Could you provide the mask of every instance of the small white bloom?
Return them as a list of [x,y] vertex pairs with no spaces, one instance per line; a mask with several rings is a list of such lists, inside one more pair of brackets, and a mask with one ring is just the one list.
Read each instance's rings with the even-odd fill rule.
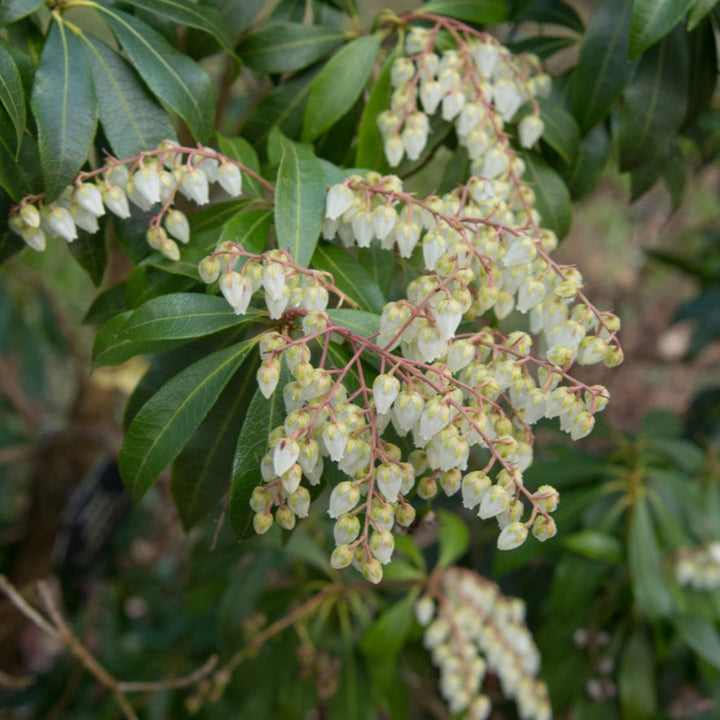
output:
[[397,135],[392,135],[384,143],[384,151],[389,164],[393,167],[398,166],[402,158],[405,150],[402,139]]
[[331,493],[330,497],[328,514],[334,519],[349,512],[356,506],[360,499],[360,491],[351,481],[343,481],[334,487]]
[[535,115],[529,115],[522,118],[518,125],[518,133],[521,146],[525,148],[530,148],[539,140],[543,133],[544,129],[544,124],[542,120]]
[[112,186],[103,188],[102,193],[102,198],[104,203],[110,211],[114,213],[118,218],[125,219],[131,216],[127,197],[123,188],[118,185],[110,185]]
[[209,203],[209,192],[208,177],[202,170],[195,168],[183,168],[180,186],[180,190],[187,198],[192,200],[199,205],[203,205]]
[[190,229],[188,220],[184,213],[176,209],[170,209],[166,214],[164,218],[165,227],[170,235],[178,239],[181,243],[188,244],[190,237]]
[[78,205],[88,212],[97,217],[99,217],[105,214],[105,210],[101,193],[96,185],[88,183],[82,183],[75,189],[73,198]]
[[77,238],[77,232],[74,220],[70,212],[65,208],[59,205],[50,204],[44,209],[42,215],[46,225],[48,234],[53,237],[60,237],[70,242]]
[[37,251],[44,251],[46,247],[46,237],[44,232],[41,228],[24,227],[20,233],[23,239],[28,246]]
[[528,534],[528,529],[522,522],[513,522],[506,526],[499,535],[497,542],[498,549],[503,550],[510,550],[518,547],[524,543]]
[[220,186],[232,197],[236,197],[240,195],[242,191],[242,175],[238,167],[232,163],[224,162],[219,165],[217,175]]
[[248,280],[241,274],[235,271],[230,271],[222,275],[219,282],[220,290],[236,314],[244,314],[246,311],[252,296],[252,288]]
[[[150,207],[161,200],[160,178],[156,168],[148,165],[146,165],[134,173],[132,179],[132,184],[133,188],[130,199],[132,200],[142,208],[143,206]],[[142,201],[143,205],[139,202],[135,199]]]
[[339,184],[331,186],[328,192],[326,203],[325,217],[331,220],[336,220],[352,205],[354,198],[354,194],[346,184]]

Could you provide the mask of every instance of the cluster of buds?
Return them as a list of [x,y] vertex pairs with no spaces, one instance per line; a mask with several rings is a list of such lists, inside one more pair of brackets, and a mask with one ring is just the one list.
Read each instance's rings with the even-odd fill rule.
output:
[[108,210],[119,218],[125,219],[131,216],[131,203],[145,213],[157,208],[155,216],[151,219],[146,237],[149,245],[169,259],[176,260],[181,256],[177,242],[185,244],[190,240],[189,222],[184,213],[172,206],[178,193],[200,205],[208,204],[210,184],[216,181],[231,198],[240,195],[242,188],[242,171],[249,171],[244,166],[206,147],[182,147],[169,140],[161,143],[158,149],[139,153],[136,157],[120,160],[110,158],[102,168],[81,174],[53,202],[46,202],[45,195],[27,196],[12,212],[9,219],[9,227],[22,237],[27,245],[38,251],[45,250],[47,237],[58,238],[71,242],[78,237],[78,229],[94,234],[99,230],[98,220]]
[[712,591],[720,589],[720,542],[715,541],[694,547],[682,549],[674,558],[674,574],[679,585],[699,591]]
[[418,622],[425,627],[424,642],[440,672],[439,688],[452,713],[465,712],[466,720],[484,720],[490,717],[492,707],[490,699],[483,691],[483,679],[488,672],[497,676],[503,695],[514,700],[521,720],[548,720],[552,716],[546,685],[537,677],[540,667],[540,654],[525,623],[525,608],[522,600],[502,596],[496,585],[465,569],[452,568],[432,576],[429,592],[417,601],[415,611]]
[[[445,121],[453,122],[459,143],[468,150],[473,175],[494,178],[507,171],[509,141],[504,129],[505,124],[512,122],[522,107],[529,108],[517,122],[516,135],[521,146],[528,149],[541,137],[544,128],[535,97],[549,94],[550,78],[541,71],[538,59],[532,55],[513,55],[494,38],[450,19],[430,16],[437,22],[432,29],[413,27],[407,35],[403,55],[395,59],[391,69],[392,95],[390,108],[379,115],[377,122],[383,138],[385,154],[391,166],[397,166],[405,155],[411,160],[418,159],[426,146],[430,131],[430,117],[439,112]],[[441,28],[449,32],[458,47],[436,53],[437,36]]]
[[[200,261],[198,271],[202,280],[209,285],[219,279],[220,290],[236,314],[245,314],[255,293],[262,290],[265,304],[271,319],[279,319],[287,312],[298,310],[306,312],[324,311],[327,307],[331,291],[342,298],[342,293],[333,285],[331,276],[327,273],[309,270],[293,263],[289,254],[282,250],[275,250],[262,254],[254,254],[247,251],[239,244],[232,241],[225,241],[218,246],[214,252]],[[311,322],[311,317],[303,320],[304,325]]]

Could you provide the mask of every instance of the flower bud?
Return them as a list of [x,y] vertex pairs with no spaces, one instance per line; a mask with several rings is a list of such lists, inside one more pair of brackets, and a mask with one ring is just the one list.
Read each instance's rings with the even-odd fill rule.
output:
[[343,481],[334,487],[331,493],[328,513],[332,518],[336,518],[349,512],[356,506],[360,499],[360,493],[358,488],[350,481]]
[[354,560],[354,550],[347,544],[342,544],[335,548],[331,556],[330,563],[332,568],[338,570],[347,567]]
[[96,185],[89,183],[82,183],[75,188],[73,196],[73,200],[86,211],[97,217],[105,215],[105,210],[101,193]]
[[182,172],[182,177],[180,185],[180,190],[187,198],[192,200],[199,205],[203,205],[209,203],[209,194],[208,177],[202,170],[195,168],[184,168]]
[[126,219],[131,215],[126,194],[123,188],[117,185],[113,185],[102,189],[102,198],[104,203],[109,210],[118,217],[122,219]]
[[372,533],[369,544],[373,556],[382,564],[386,564],[390,562],[394,549],[394,538],[391,532],[386,529],[378,529]]
[[273,457],[273,464],[276,475],[281,476],[290,469],[290,468],[297,460],[299,456],[300,450],[298,442],[292,438],[283,438],[275,447]]
[[501,550],[511,550],[517,548],[525,542],[528,534],[528,529],[522,522],[513,522],[505,527],[500,534],[497,541],[497,547]]
[[269,398],[274,392],[279,381],[280,373],[280,362],[277,358],[272,361],[263,363],[257,371],[257,380],[260,391],[265,398]]
[[59,205],[52,204],[44,207],[43,217],[47,226],[48,234],[54,237],[59,237],[69,242],[77,238],[77,232],[74,220],[71,214],[66,208]]
[[410,527],[415,520],[416,516],[416,512],[413,506],[407,503],[400,503],[395,510],[395,519],[398,524],[404,527]]
[[263,486],[258,486],[253,489],[249,505],[255,513],[261,513],[268,508],[272,500],[272,493],[269,487]]
[[232,197],[236,197],[240,195],[242,191],[242,175],[238,167],[232,163],[222,162],[217,170],[218,182],[225,191]]
[[544,127],[543,121],[537,115],[529,115],[522,118],[518,125],[518,132],[520,143],[523,148],[530,148],[539,140],[543,133]]
[[296,521],[296,517],[294,512],[289,506],[285,505],[277,509],[275,516],[277,522],[283,529],[290,530],[294,528]]
[[311,500],[309,491],[303,487],[298,487],[295,491],[288,496],[288,504],[297,517],[303,518],[308,515],[310,503]]
[[361,528],[360,522],[357,516],[345,514],[338,518],[334,526],[333,532],[336,545],[348,544],[354,541],[359,535]]
[[207,256],[200,261],[198,265],[198,273],[201,279],[207,284],[213,283],[219,277],[220,271],[220,259],[214,256]]
[[383,574],[382,567],[379,561],[376,558],[372,558],[363,563],[361,571],[364,577],[369,583],[377,584],[382,580]]
[[184,244],[188,244],[190,237],[190,228],[186,215],[180,211],[175,209],[170,209],[166,214],[164,218],[165,227],[170,234]]
[[254,529],[257,534],[263,534],[267,532],[273,524],[274,519],[272,514],[267,510],[265,511],[256,513],[253,518],[253,523]]

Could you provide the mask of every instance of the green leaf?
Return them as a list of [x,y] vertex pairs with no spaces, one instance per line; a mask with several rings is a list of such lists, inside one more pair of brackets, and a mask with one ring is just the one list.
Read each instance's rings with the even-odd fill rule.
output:
[[232,3],[227,0],[205,0],[204,5],[208,5],[217,9],[223,19],[223,23],[232,37],[235,38],[250,25],[255,20],[266,0],[236,0]]
[[43,0],[4,0],[0,5],[0,26],[7,25],[20,19],[33,12],[45,4]]
[[620,169],[626,171],[665,155],[668,146],[680,127],[686,114],[688,75],[688,59],[686,34],[682,28],[678,28],[643,55],[632,81],[625,89],[621,106],[619,135]]
[[[260,166],[257,154],[251,144],[242,137],[228,138],[218,134],[217,136],[218,146],[221,153],[229,158],[240,162],[256,173],[260,173]],[[245,173],[243,175],[243,190],[244,194],[260,198],[264,197],[264,191],[262,187],[255,178]]]
[[347,328],[357,335],[367,337],[376,334],[379,330],[380,316],[374,313],[351,309],[340,308],[342,309],[328,309],[326,312],[331,321],[337,325]]
[[695,30],[700,23],[717,4],[719,0],[694,0],[688,16],[687,29],[689,33]]
[[618,96],[631,76],[633,65],[627,58],[632,0],[604,0],[594,13],[587,28],[580,50],[579,58],[571,77],[571,87],[573,111],[583,135],[587,133],[606,116],[613,102]]
[[95,134],[97,107],[92,81],[92,74],[80,40],[60,21],[53,21],[35,75],[31,99],[31,103],[38,129],[38,146],[48,201],[57,197],[74,178],[87,158]]
[[553,24],[563,26],[580,33],[584,32],[585,26],[582,19],[575,9],[561,0],[535,0],[521,10],[516,17],[512,18],[514,22],[535,22],[545,24]]
[[624,558],[622,543],[614,536],[603,532],[587,529],[578,532],[565,537],[562,543],[568,549],[578,554],[591,559],[614,564],[621,564]]
[[19,155],[13,141],[15,134],[13,125],[4,108],[0,106],[0,185],[16,203],[25,195],[40,191],[43,187],[39,157],[35,140],[28,134],[24,135]]
[[87,272],[94,286],[99,286],[102,281],[108,261],[108,252],[104,233],[105,219],[101,217],[100,231],[94,235],[78,228],[78,237],[72,242],[67,244],[71,253],[80,266]]
[[669,151],[665,161],[665,167],[663,173],[663,180],[671,198],[671,212],[676,212],[680,207],[685,196],[685,191],[687,183],[687,165],[685,157],[681,147],[677,140],[673,140],[670,145]]
[[467,22],[479,24],[496,24],[504,22],[508,19],[507,3],[503,0],[433,0],[419,8],[418,13],[431,13],[437,15],[443,15]]
[[89,35],[83,35],[82,39],[86,42],[91,62],[95,92],[98,100],[100,121],[108,141],[115,155],[122,158],[132,156],[140,150],[148,150],[154,148],[164,139],[176,140],[175,130],[169,117],[160,105],[153,100],[133,70],[121,56],[100,40]]
[[399,601],[383,611],[367,630],[361,639],[359,645],[360,650],[370,663],[382,660],[391,660],[397,656],[405,643],[413,625],[414,615],[414,605],[419,591],[416,587]]
[[132,313],[119,336],[133,343],[185,339],[202,337],[236,325],[248,323],[259,316],[260,312],[251,308],[243,315],[236,315],[223,297],[193,293],[178,293],[157,297],[149,300]]
[[249,210],[238,214],[226,222],[220,235],[219,241],[231,240],[241,245],[245,250],[255,253],[261,253],[266,247],[268,236],[273,220],[273,209],[260,209],[258,210]]
[[[369,274],[369,287],[373,285],[380,289],[382,297],[387,297],[391,289],[396,267],[394,262],[388,262],[388,251],[384,249],[377,243],[373,243],[369,248],[362,248],[358,249],[358,258],[360,266]],[[376,309],[381,310],[382,306]]]
[[629,52],[630,57],[634,58],[669,33],[674,26],[680,21],[695,0],[634,0],[630,25]]
[[111,286],[97,295],[90,306],[82,320],[82,324],[95,325],[101,325],[116,315],[128,309],[125,302],[125,283],[123,282]]
[[[253,533],[252,524],[253,513],[249,505],[250,497],[255,486],[261,484],[260,463],[266,451],[270,431],[283,422],[286,412],[281,392],[277,391],[267,400],[263,395],[257,388],[247,411],[242,429],[238,438],[235,452],[230,501],[228,513],[233,529],[241,540]],[[279,388],[287,381],[287,372],[284,367],[285,380],[281,377]]]
[[439,526],[439,554],[436,569],[442,569],[450,566],[458,560],[466,551],[469,545],[470,537],[470,532],[465,522],[455,514],[442,510],[438,510]]
[[696,654],[716,668],[720,670],[720,635],[715,624],[694,616],[675,619],[675,624],[683,640]]
[[567,165],[571,165],[575,159],[580,143],[580,131],[574,117],[557,102],[540,98],[539,102],[541,113],[541,118],[545,124],[542,140],[555,150]]
[[350,110],[362,92],[372,71],[382,38],[380,34],[376,34],[359,38],[349,43],[330,59],[313,81],[304,116],[302,137],[303,141],[312,141],[329,128]]
[[281,73],[295,71],[306,67],[319,59],[344,40],[344,33],[336,28],[292,22],[273,22],[248,35],[242,40],[237,49],[238,54],[247,65],[255,70],[270,73]]
[[212,83],[206,72],[190,58],[174,49],[161,35],[139,19],[118,10],[98,5],[97,9],[101,11],[119,42],[145,82],[157,97],[183,118],[194,137],[202,142],[206,142],[212,133],[215,119],[215,99]]
[[295,143],[283,137],[281,141],[282,153],[277,175],[275,203],[275,222],[278,246],[282,249],[289,251],[296,264],[307,267],[314,252],[321,229],[326,196],[326,184],[321,165],[309,146]]
[[23,86],[19,71],[8,45],[4,39],[0,37],[0,102],[5,109],[15,129],[16,155],[19,150],[26,122],[26,110]]
[[366,270],[343,249],[330,243],[320,243],[317,247],[312,258],[312,264],[315,268],[326,271],[332,274],[336,286],[357,304],[358,309],[373,312],[380,312],[386,302],[385,297]]
[[662,571],[662,560],[650,514],[647,498],[641,497],[636,502],[633,509],[628,546],[628,559],[634,598],[639,607],[643,609],[651,619],[671,614],[673,605]]
[[135,356],[170,349],[184,342],[183,340],[153,341],[134,341],[124,336],[123,332],[126,324],[132,315],[133,311],[127,311],[115,315],[104,323],[94,338],[93,349],[93,363],[94,367],[110,365],[118,365]]
[[173,463],[171,482],[171,491],[184,528],[188,531],[208,512],[218,505],[224,494],[229,490],[232,473],[233,452],[251,398],[256,388],[256,371],[258,358],[255,352],[244,363],[227,386],[203,422]]
[[563,178],[570,190],[572,199],[576,199],[588,193],[597,185],[608,158],[610,146],[610,140],[608,132],[604,125],[597,125],[580,143],[577,154],[571,167],[564,170]]
[[528,53],[532,53],[538,56],[542,60],[546,59],[560,51],[577,44],[578,39],[574,37],[541,35],[537,35],[513,42],[506,45],[514,54]]
[[141,498],[161,473],[178,455],[217,400],[223,389],[244,361],[256,342],[255,338],[216,352],[189,366],[174,377],[146,402],[131,422],[119,454],[119,467],[121,475],[131,497],[136,501]]
[[656,684],[654,668],[655,662],[655,652],[643,628],[635,628],[625,644],[621,654],[618,677],[620,705],[622,709],[622,716],[624,720],[649,720],[654,717],[657,709]]
[[233,217],[247,208],[249,200],[240,198],[242,199],[228,201],[211,205],[200,210],[194,213],[188,218],[191,232],[191,244],[195,242],[199,238],[203,238],[207,235],[211,234],[217,236],[216,230],[220,228]]
[[543,226],[552,229],[560,239],[565,236],[569,230],[572,216],[572,211],[570,195],[567,187],[556,171],[552,169],[548,163],[538,156],[530,153],[522,153],[526,168],[523,179],[534,191],[536,199],[536,207],[540,215]]
[[205,5],[200,6],[188,0],[124,0],[124,2],[145,11],[151,12],[178,23],[204,31],[214,37],[225,50],[232,52],[233,38],[228,31],[221,14],[212,7]]
[[311,69],[280,84],[261,100],[255,108],[249,114],[243,127],[243,134],[257,147],[263,147],[270,132],[274,128],[279,128],[288,137],[295,138],[299,137],[301,131],[305,107],[313,78],[317,75],[317,69]]
[[387,58],[380,73],[372,87],[361,117],[358,133],[358,138],[355,162],[358,167],[372,168],[383,174],[388,173],[389,167],[384,153],[383,140],[377,122],[378,114],[389,107],[393,89],[391,82],[391,75],[392,65],[400,50],[398,45]]
[[689,81],[687,87],[687,111],[682,127],[688,127],[693,123],[710,107],[717,83],[717,75],[718,52],[713,23],[709,19],[699,24],[695,30],[685,36],[688,44],[689,60]]

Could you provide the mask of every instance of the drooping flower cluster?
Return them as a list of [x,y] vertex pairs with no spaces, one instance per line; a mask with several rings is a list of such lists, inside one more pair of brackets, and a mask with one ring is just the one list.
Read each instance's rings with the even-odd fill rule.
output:
[[694,547],[682,549],[677,554],[674,560],[674,572],[676,580],[681,586],[700,591],[712,591],[720,589],[720,542],[715,541]]
[[426,628],[423,641],[440,673],[439,684],[441,693],[453,714],[465,711],[467,720],[484,720],[490,717],[492,707],[489,697],[483,693],[483,678],[490,672],[498,677],[503,695],[514,700],[521,720],[549,720],[552,715],[545,683],[537,677],[540,667],[540,654],[525,623],[525,608],[522,600],[502,596],[496,585],[465,569],[452,568],[431,577],[430,591],[417,602],[415,610],[418,622]]
[[[397,166],[405,155],[411,160],[419,159],[430,136],[430,116],[440,113],[443,120],[453,122],[459,142],[469,153],[472,175],[494,178],[508,170],[506,124],[514,120],[522,106],[530,106],[517,123],[515,133],[521,146],[528,149],[541,137],[544,127],[535,97],[548,95],[551,79],[541,71],[537,58],[531,55],[513,55],[493,37],[446,18],[437,18],[433,29],[414,27],[408,32],[403,55],[394,60],[391,70],[392,95],[390,108],[378,115],[378,125],[383,138],[385,154],[391,166]],[[449,32],[458,47],[438,53],[435,48],[438,32],[442,29]]]
[[178,192],[199,205],[208,204],[210,184],[216,182],[233,198],[242,192],[242,171],[249,171],[243,165],[223,156],[211,149],[182,147],[170,140],[162,142],[158,149],[140,153],[136,157],[119,160],[112,158],[100,169],[83,173],[54,201],[46,202],[43,195],[25,197],[10,215],[9,226],[35,251],[45,250],[47,237],[58,238],[71,242],[78,237],[78,228],[92,234],[99,230],[98,220],[108,210],[122,220],[131,216],[130,202],[144,212],[157,208],[157,213],[151,221],[146,237],[149,245],[171,260],[180,259],[178,243],[189,243],[190,231],[188,220],[183,212],[171,207]]

